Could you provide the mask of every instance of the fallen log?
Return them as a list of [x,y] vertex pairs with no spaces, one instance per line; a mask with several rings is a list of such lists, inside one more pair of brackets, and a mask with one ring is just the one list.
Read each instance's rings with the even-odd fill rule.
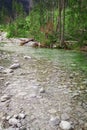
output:
[[22,40],[22,42],[20,42],[20,46],[22,46],[27,43],[31,41],[35,41],[33,40],[35,39],[31,38],[27,40]]
[[87,52],[87,46],[84,46],[79,49],[82,51],[83,51]]

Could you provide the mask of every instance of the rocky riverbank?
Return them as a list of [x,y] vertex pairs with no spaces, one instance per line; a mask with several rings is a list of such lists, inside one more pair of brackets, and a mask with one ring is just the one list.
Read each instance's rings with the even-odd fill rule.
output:
[[[62,67],[63,65],[58,62],[54,62],[49,59],[46,59],[46,57],[36,57],[33,51],[29,53],[23,53],[23,49],[27,49],[24,46],[24,48],[19,46],[18,44],[14,44],[10,42],[0,47],[0,102],[0,130],[87,130],[87,88],[86,90],[87,85],[87,81],[85,75],[80,71],[72,71]],[[72,64],[73,67],[76,64]],[[10,46],[11,48],[12,51],[10,51]]]

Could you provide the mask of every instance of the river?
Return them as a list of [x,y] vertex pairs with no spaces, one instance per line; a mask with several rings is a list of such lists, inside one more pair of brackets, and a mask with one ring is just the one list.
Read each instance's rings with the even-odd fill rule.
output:
[[[37,48],[33,48],[26,46],[19,46],[18,44],[14,44],[8,43],[0,46],[0,50],[1,55],[0,62],[0,66],[2,66],[6,69],[7,67],[8,69],[10,65],[15,62],[19,62],[21,66],[20,68],[16,69],[13,73],[9,74],[5,74],[2,72],[0,73],[1,81],[0,79],[1,85],[0,96],[10,93],[9,94],[13,96],[8,104],[8,107],[6,107],[6,103],[1,103],[0,106],[0,113],[7,113],[7,115],[13,116],[14,114],[18,114],[22,108],[28,116],[26,117],[27,119],[25,127],[36,130],[60,130],[60,129],[59,125],[54,125],[52,121],[51,120],[52,116],[54,117],[58,117],[59,121],[64,120],[68,121],[72,124],[72,128],[76,130],[86,130],[87,128],[87,53],[74,51],[70,50],[45,49]],[[6,82],[10,82],[9,83],[6,87],[5,84]],[[40,92],[42,88],[44,91]],[[1,115],[0,120],[2,120],[2,116]],[[30,122],[30,124],[27,123]],[[29,57],[27,58],[24,57]]]

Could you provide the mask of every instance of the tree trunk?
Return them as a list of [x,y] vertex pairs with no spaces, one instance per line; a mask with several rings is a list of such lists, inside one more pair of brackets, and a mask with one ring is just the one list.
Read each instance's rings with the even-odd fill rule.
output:
[[63,5],[62,6],[62,18],[61,23],[62,21],[61,32],[61,42],[60,43],[61,47],[65,47],[64,40],[65,27],[65,0],[62,0]]

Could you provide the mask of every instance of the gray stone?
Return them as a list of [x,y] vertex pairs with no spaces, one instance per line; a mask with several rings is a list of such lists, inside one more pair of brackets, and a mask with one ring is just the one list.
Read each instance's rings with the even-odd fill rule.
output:
[[6,120],[8,120],[12,117],[10,116],[8,116],[7,115]]
[[4,102],[10,99],[10,96],[9,95],[5,95],[1,97],[1,102]]
[[17,126],[17,125],[19,122],[20,121],[15,118],[11,118],[10,120],[9,118],[9,124],[13,126]]
[[62,130],[70,130],[72,128],[71,124],[67,121],[61,121],[59,125]]
[[51,117],[50,121],[49,122],[50,125],[54,126],[59,125],[60,120],[59,117]]
[[15,63],[11,65],[10,68],[11,69],[16,69],[20,67],[20,64],[19,63]]
[[38,91],[41,93],[45,93],[45,89],[43,88],[42,88]]
[[24,119],[26,115],[22,113],[21,114],[20,112],[18,117],[21,119]]

